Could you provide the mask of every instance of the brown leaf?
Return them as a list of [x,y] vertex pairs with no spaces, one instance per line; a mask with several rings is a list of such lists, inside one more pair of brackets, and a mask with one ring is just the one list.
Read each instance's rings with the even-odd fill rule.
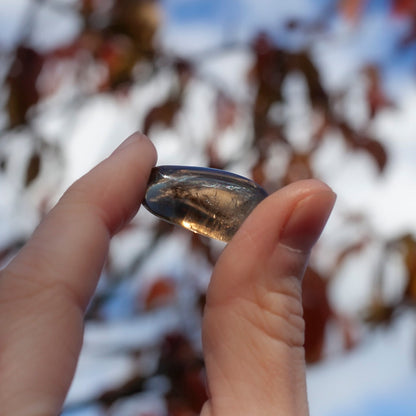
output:
[[113,389],[106,391],[99,396],[97,400],[98,402],[106,407],[110,407],[114,402],[122,398],[134,395],[143,391],[144,384],[146,380],[144,377],[138,374],[133,374],[130,378],[120,385]]
[[104,40],[103,33],[89,28],[87,28],[78,35],[73,41],[67,44],[61,46],[51,51],[47,56],[48,59],[57,59],[68,58],[73,59],[78,55],[87,52],[92,56],[96,57],[101,47]]
[[408,234],[401,238],[401,248],[403,259],[405,266],[407,274],[407,283],[404,294],[406,298],[414,302],[416,301],[416,239],[412,235]]
[[358,253],[364,249],[367,245],[369,241],[370,240],[366,237],[357,242],[346,247],[338,253],[334,264],[334,270],[336,270],[340,268],[345,260],[351,255]]
[[311,154],[307,153],[298,153],[294,152],[289,162],[283,182],[286,185],[300,180],[312,178],[314,177],[313,170],[311,164]]
[[38,176],[40,172],[41,168],[41,157],[39,153],[35,152],[31,155],[26,171],[25,183],[25,187],[29,187],[32,183]]
[[27,122],[27,114],[30,108],[37,103],[40,97],[37,87],[37,80],[44,63],[44,57],[32,48],[20,45],[16,50],[15,57],[6,79],[6,83],[9,88],[9,96],[6,106],[9,119],[9,127],[16,127]]
[[149,57],[154,54],[154,38],[162,20],[162,16],[160,6],[157,0],[119,0],[114,4],[113,15],[113,22],[114,30],[120,33],[124,33],[131,37],[134,43],[140,52]]
[[369,83],[367,91],[367,101],[369,106],[370,118],[371,120],[381,110],[385,108],[392,107],[393,103],[385,94],[383,89],[380,77],[379,69],[375,65],[371,65],[364,69],[367,76]]
[[344,122],[340,122],[338,125],[341,131],[346,142],[352,149],[357,150],[364,150],[373,158],[376,163],[378,167],[380,172],[383,172],[388,160],[388,155],[386,150],[382,144],[377,140],[357,132],[351,128],[348,124]]
[[303,74],[307,83],[310,101],[314,108],[323,110],[327,113],[329,113],[329,98],[322,84],[320,74],[318,68],[312,60],[310,54],[305,51],[294,55],[291,57],[293,70],[298,70]]
[[393,315],[396,309],[395,305],[390,305],[386,303],[381,299],[377,296],[375,297],[370,306],[364,313],[363,319],[367,323],[373,325],[383,324],[387,325],[391,323]]
[[255,62],[253,66],[249,71],[248,78],[257,85],[257,93],[254,106],[254,120],[255,138],[258,139],[262,137],[267,124],[267,118],[269,110],[274,103],[282,101],[282,88],[283,82],[289,70],[289,54],[275,46],[271,38],[266,33],[260,33],[255,39],[252,45],[253,51],[255,55]]
[[80,11],[83,16],[88,17],[95,11],[96,5],[94,0],[81,0],[81,7]]
[[266,159],[264,156],[260,156],[257,161],[252,168],[251,173],[252,179],[257,183],[261,185],[265,184],[267,178],[265,168]]
[[366,151],[374,160],[376,162],[380,172],[384,171],[388,158],[387,151],[381,143],[374,139],[366,137],[359,143],[358,148]]
[[171,127],[175,119],[177,113],[181,107],[181,101],[180,97],[175,97],[169,99],[160,105],[153,108],[149,111],[145,118],[144,123],[143,130],[144,134],[148,134],[150,130],[155,124],[159,124],[165,127]]
[[173,66],[176,71],[178,77],[180,89],[182,92],[192,78],[194,74],[194,68],[192,63],[187,60],[182,58],[177,58]]

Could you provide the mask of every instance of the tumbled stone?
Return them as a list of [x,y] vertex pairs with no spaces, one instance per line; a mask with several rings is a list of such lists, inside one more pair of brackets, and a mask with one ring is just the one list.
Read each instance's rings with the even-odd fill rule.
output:
[[194,232],[223,241],[227,242],[231,239],[245,219],[260,201],[268,195],[261,187],[251,180],[235,174],[221,170],[197,167],[177,166],[160,166],[152,169],[143,205],[153,214],[171,223],[180,225]]

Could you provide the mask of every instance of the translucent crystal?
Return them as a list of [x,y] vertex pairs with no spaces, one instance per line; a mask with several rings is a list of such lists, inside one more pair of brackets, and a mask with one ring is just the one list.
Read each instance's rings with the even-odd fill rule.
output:
[[180,225],[194,232],[227,242],[231,239],[245,219],[260,201],[268,195],[259,185],[244,177],[221,170],[197,167],[175,166],[160,166],[152,169],[143,205],[153,214],[171,223]]

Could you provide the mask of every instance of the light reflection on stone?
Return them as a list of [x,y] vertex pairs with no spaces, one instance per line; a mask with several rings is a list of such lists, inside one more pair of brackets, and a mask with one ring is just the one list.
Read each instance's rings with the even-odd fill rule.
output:
[[227,242],[231,239],[242,223],[259,202],[268,195],[261,187],[249,179],[221,170],[197,167],[177,166],[160,166],[152,169],[143,205],[153,214],[171,223],[180,225],[194,232],[223,241]]

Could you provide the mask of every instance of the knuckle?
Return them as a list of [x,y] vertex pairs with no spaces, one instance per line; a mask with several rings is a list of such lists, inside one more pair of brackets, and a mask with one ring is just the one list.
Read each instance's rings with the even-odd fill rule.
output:
[[21,261],[17,270],[11,267],[7,267],[0,272],[0,278],[5,284],[7,290],[0,290],[0,303],[4,306],[10,305],[15,308],[17,304],[23,307],[27,307],[32,304],[45,305],[49,303],[51,299],[63,305],[76,305],[80,310],[84,302],[83,297],[71,285],[66,283],[63,279],[58,278],[59,274],[39,249],[35,261],[30,264],[26,264]]
[[279,290],[275,290],[271,291],[264,287],[257,289],[256,298],[256,303],[262,316],[258,321],[261,325],[261,329],[270,337],[275,340],[283,343],[292,348],[304,347],[304,337],[305,323],[303,317],[300,286],[296,283],[298,279],[292,278],[285,281],[282,278],[282,284]]

